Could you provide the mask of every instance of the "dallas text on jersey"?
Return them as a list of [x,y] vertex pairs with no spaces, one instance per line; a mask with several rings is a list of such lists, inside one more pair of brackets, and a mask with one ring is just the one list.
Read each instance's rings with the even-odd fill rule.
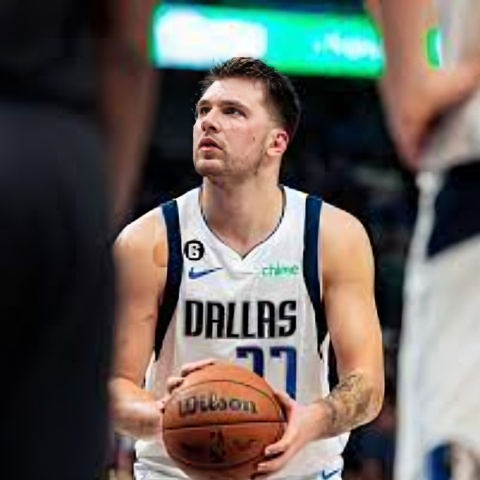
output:
[[297,328],[297,300],[284,301],[277,305],[270,301],[245,301],[240,303],[232,302],[223,303],[212,301],[186,300],[185,305],[185,336],[192,337],[203,336],[208,339],[282,338],[293,336]]

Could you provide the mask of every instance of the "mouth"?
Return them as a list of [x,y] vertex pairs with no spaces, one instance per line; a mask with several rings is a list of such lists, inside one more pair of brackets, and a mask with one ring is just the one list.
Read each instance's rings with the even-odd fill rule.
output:
[[199,143],[199,149],[203,151],[208,151],[218,149],[220,149],[219,145],[213,140],[209,138],[203,138]]

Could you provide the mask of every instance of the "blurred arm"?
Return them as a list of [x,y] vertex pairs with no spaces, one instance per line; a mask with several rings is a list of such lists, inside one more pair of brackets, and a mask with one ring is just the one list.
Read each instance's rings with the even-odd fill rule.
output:
[[149,28],[153,8],[157,0],[101,0],[95,14],[94,23],[97,43],[96,48],[100,78],[100,114],[105,137],[107,142],[107,148],[110,189],[113,196],[113,227],[118,227],[124,219],[133,193],[137,185],[151,130],[152,120],[156,104],[156,93],[158,86],[158,76],[149,64],[147,45],[147,39],[150,34]]
[[380,25],[383,35],[386,58],[387,71],[395,75],[409,75],[412,70],[420,70],[428,67],[425,51],[425,36],[428,29],[432,26],[435,16],[435,11],[432,0],[366,0],[366,7],[371,12],[373,17]]
[[386,60],[385,73],[380,82],[380,90],[386,117],[392,138],[395,142],[400,156],[407,166],[415,170],[420,167],[423,149],[433,123],[441,115],[471,92],[472,85],[476,83],[474,70],[470,67],[463,71],[450,72],[432,68],[429,64],[426,48],[426,37],[428,30],[436,24],[437,12],[433,0],[365,0],[365,4],[382,33]]

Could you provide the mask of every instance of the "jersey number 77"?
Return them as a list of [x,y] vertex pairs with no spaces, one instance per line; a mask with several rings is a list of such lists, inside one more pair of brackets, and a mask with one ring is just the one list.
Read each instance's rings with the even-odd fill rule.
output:
[[272,346],[269,348],[264,349],[257,346],[250,347],[237,347],[236,354],[238,359],[247,359],[251,358],[253,370],[257,375],[264,377],[265,371],[265,358],[267,355],[271,358],[283,359],[286,363],[286,387],[285,389],[289,396],[294,399],[296,398],[297,379],[297,353],[295,348],[290,346],[280,347],[282,346]]

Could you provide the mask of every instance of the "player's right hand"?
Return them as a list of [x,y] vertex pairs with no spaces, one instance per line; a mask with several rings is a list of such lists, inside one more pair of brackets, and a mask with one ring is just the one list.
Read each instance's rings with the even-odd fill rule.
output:
[[160,401],[161,411],[163,412],[165,405],[171,396],[174,390],[181,386],[188,375],[194,372],[202,369],[209,365],[214,364],[217,360],[210,358],[202,360],[185,364],[181,367],[179,376],[172,376],[167,379],[167,393]]
[[121,379],[117,379],[110,383],[111,404],[113,412],[114,426],[116,432],[120,434],[143,440],[151,440],[157,437],[161,430],[161,402],[155,400],[150,393],[140,388],[131,382]]

